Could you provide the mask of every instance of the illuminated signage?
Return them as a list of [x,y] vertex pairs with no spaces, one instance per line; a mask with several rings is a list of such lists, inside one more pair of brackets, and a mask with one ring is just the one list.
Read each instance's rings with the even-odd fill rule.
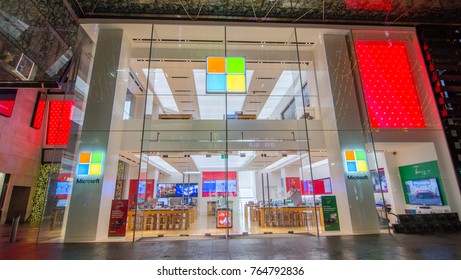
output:
[[345,150],[344,152],[344,156],[346,165],[346,169],[347,173],[355,173],[354,175],[347,175],[347,179],[352,180],[364,180],[369,179],[368,175],[366,174],[355,174],[357,173],[364,172],[368,172],[368,168],[366,159],[366,155],[365,151],[361,150]]
[[[77,175],[80,176],[89,176],[87,175],[94,176],[101,175],[102,171],[103,156],[103,152],[81,152],[79,158],[79,160],[77,168]],[[97,182],[88,182],[89,183],[99,183]],[[87,182],[83,182],[83,183],[87,183]],[[91,180],[94,181],[96,180]]]
[[346,168],[347,172],[351,173],[362,172],[367,172],[368,170],[365,151],[359,150],[345,150],[344,153],[346,165]]
[[206,91],[209,93],[221,93],[225,92],[236,93],[246,93],[245,58],[243,57],[208,57],[206,61]]

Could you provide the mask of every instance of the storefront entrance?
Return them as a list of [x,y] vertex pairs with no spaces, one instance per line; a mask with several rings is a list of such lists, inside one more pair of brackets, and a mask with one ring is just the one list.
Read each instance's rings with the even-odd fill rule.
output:
[[[86,78],[78,80],[75,91],[80,95],[68,95],[81,114],[74,137],[80,141],[63,155],[62,171],[51,176],[48,198],[46,213],[60,213],[59,226],[49,224],[57,214],[45,214],[40,240],[134,240],[163,237],[226,237],[256,234],[303,234],[326,235],[388,233],[397,213],[403,213],[418,204],[413,198],[418,187],[409,184],[427,183],[436,202],[430,202],[437,211],[450,211],[442,180],[454,181],[453,173],[443,180],[439,166],[449,165],[442,131],[433,104],[428,102],[430,94],[424,67],[420,65],[411,31],[387,32],[307,28],[200,25],[162,25],[126,24],[117,25],[82,25],[92,42],[82,49],[94,53],[94,61],[80,64],[89,67]],[[417,95],[411,102],[411,111],[425,107],[424,113],[403,116],[397,104],[406,103],[407,99],[396,100],[394,109],[379,104],[390,98],[369,99],[381,92],[398,92],[398,86],[372,89],[372,95],[366,95],[370,86],[360,78],[371,70],[368,57],[380,54],[383,44],[403,57],[402,44],[407,48],[412,67],[406,74],[414,76]],[[360,48],[371,49],[370,54],[359,62]],[[417,118],[414,127],[407,128],[407,118]],[[377,108],[386,107],[382,115],[369,113]],[[387,117],[394,114],[399,115],[398,122]],[[110,56],[119,58],[109,64]],[[382,70],[389,76],[386,63]],[[82,221],[82,213],[91,218]],[[107,107],[101,100],[109,100]]]

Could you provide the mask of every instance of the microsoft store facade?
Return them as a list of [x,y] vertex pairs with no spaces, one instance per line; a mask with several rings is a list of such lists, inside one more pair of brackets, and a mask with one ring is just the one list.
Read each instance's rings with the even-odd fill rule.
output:
[[166,236],[189,238],[200,236],[211,238],[258,234],[289,234],[336,235],[390,233],[399,214],[452,213],[461,211],[461,199],[455,174],[419,43],[414,28],[375,29],[362,27],[303,26],[299,27],[280,25],[255,26],[196,23],[188,25],[161,23],[157,24],[82,24],[71,70],[73,77],[62,96],[49,95],[45,112],[44,145],[49,164],[58,167],[47,175],[46,197],[40,218],[39,242],[127,241]]

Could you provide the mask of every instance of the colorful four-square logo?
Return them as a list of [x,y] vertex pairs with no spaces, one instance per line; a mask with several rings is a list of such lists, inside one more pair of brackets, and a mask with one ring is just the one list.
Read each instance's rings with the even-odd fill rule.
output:
[[103,153],[101,152],[81,152],[79,158],[77,169],[77,175],[83,176],[88,175],[99,175],[101,174],[103,158]]
[[347,150],[343,152],[345,157],[346,163],[346,167],[348,172],[367,172],[368,170],[366,159],[366,155],[365,151],[359,150]]
[[243,57],[207,57],[206,64],[206,91],[209,93],[221,93],[225,92],[238,93],[246,93],[245,58]]

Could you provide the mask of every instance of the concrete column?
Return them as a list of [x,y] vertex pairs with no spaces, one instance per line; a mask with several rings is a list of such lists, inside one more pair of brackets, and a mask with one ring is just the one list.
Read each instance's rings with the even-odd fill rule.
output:
[[[124,41],[122,30],[103,30],[99,31],[97,46],[86,105],[85,113],[78,151],[74,158],[75,162],[74,183],[68,213],[65,235],[65,242],[82,241],[96,241],[107,237],[109,223],[110,207],[114,195],[121,135],[116,130],[120,129],[123,112],[124,101],[126,93],[128,57],[127,52],[129,48]],[[93,153],[102,153],[102,159],[101,170],[88,175],[79,175],[79,159],[82,152]]]
[[333,189],[338,202],[341,231],[347,233],[379,233],[379,225],[375,205],[371,177],[369,171],[352,173],[347,173],[344,155],[344,150],[354,150],[367,151],[368,136],[361,119],[354,82],[351,63],[345,35],[334,35],[326,34],[324,38],[324,42],[332,95],[331,109],[335,117],[335,124],[327,124],[335,130],[327,129],[326,141],[330,166],[330,172]]

